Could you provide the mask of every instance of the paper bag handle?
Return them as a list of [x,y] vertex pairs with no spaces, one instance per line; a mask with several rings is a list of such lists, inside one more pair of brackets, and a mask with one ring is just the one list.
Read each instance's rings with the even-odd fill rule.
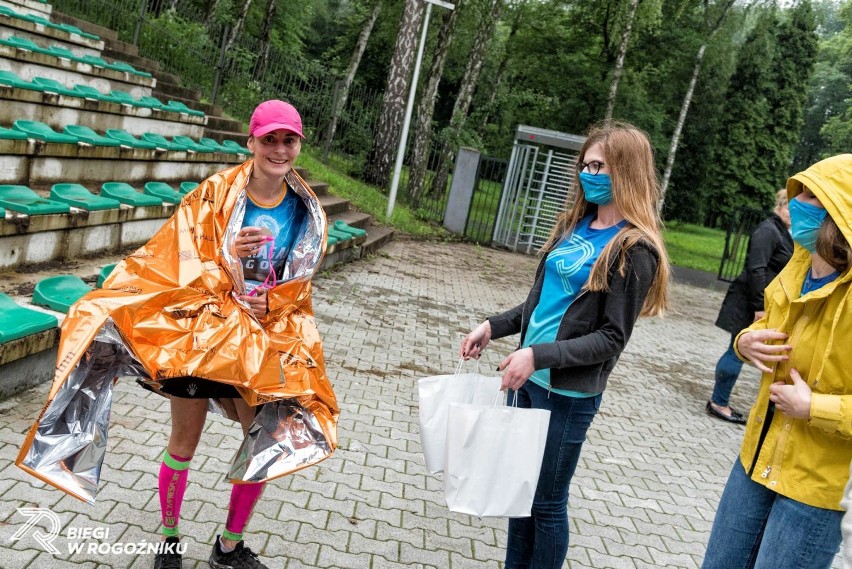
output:
[[[460,374],[465,361],[464,357],[459,357],[459,361],[454,373],[456,375]],[[475,369],[476,373],[480,373],[479,360],[480,359],[476,358],[476,367]]]

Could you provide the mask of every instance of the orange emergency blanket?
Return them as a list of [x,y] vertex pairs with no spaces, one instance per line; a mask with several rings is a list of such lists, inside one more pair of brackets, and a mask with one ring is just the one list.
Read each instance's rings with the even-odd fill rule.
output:
[[112,387],[118,377],[139,377],[153,387],[166,378],[193,376],[233,385],[250,405],[264,404],[228,475],[235,482],[257,482],[281,476],[325,459],[336,448],[337,402],[326,373],[321,342],[314,319],[311,297],[311,279],[324,256],[327,233],[326,216],[310,187],[292,170],[285,179],[304,201],[309,212],[305,232],[291,253],[276,286],[268,292],[269,314],[259,321],[236,295],[245,294],[242,269],[233,244],[245,213],[246,187],[252,168],[252,161],[211,176],[185,197],[175,213],[146,245],[140,248],[117,266],[102,288],[87,294],[74,305],[63,323],[55,375],[45,408],[25,439],[15,464],[33,475],[81,499],[93,502],[106,447]]

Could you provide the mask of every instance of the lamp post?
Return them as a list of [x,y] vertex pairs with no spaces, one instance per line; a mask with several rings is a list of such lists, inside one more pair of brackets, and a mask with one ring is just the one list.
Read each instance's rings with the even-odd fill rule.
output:
[[432,3],[450,10],[455,9],[455,5],[441,0],[424,0],[427,4],[415,65],[408,98],[402,130],[396,157],[387,210],[386,215],[390,218],[394,208],[405,151],[419,74],[431,12]]

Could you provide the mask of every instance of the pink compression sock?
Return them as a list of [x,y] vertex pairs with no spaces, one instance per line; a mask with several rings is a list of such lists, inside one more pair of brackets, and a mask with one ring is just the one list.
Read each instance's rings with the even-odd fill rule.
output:
[[254,507],[260,496],[265,483],[257,483],[253,484],[233,484],[229,507],[229,511],[225,529],[222,535],[223,538],[238,541],[242,540],[243,530],[250,517]]
[[178,536],[178,526],[181,506],[186,487],[191,458],[172,456],[166,451],[163,455],[163,460],[159,473],[159,491],[162,519],[162,534],[168,537]]

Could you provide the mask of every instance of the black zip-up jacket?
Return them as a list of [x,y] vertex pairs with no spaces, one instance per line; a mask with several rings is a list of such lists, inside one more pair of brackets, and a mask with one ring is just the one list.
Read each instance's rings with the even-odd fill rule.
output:
[[[627,255],[624,276],[618,274],[619,255],[615,255],[608,271],[609,290],[605,292],[592,292],[585,290],[573,301],[562,317],[555,342],[532,345],[535,369],[551,369],[551,387],[589,393],[600,393],[604,391],[608,377],[627,343],[654,279],[659,258],[652,245],[640,241],[623,254]],[[533,311],[537,305],[541,294],[544,278],[545,254],[536,272],[535,283],[526,301],[522,304],[499,315],[489,317],[493,340],[520,332],[520,349]]]

